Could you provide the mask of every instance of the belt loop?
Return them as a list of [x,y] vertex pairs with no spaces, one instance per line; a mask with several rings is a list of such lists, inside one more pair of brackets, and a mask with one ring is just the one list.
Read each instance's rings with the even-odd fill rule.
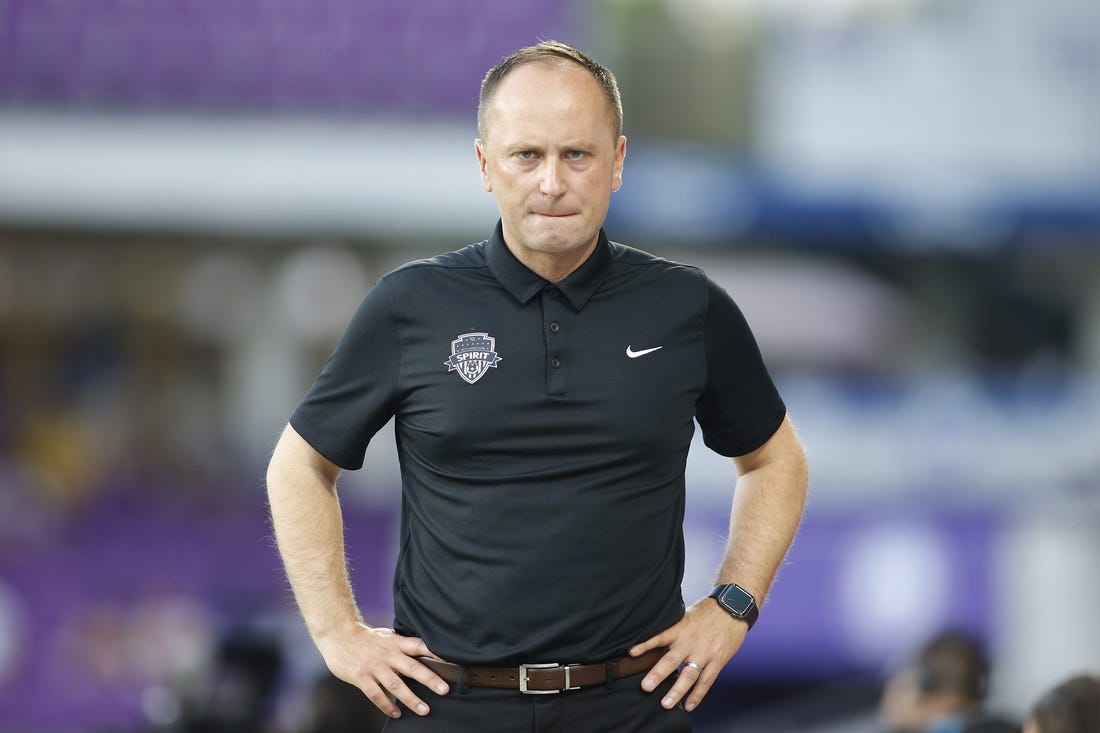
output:
[[464,682],[464,677],[466,670],[466,666],[459,665],[457,673],[456,686],[460,695],[466,696],[469,691],[469,687]]
[[616,680],[613,661],[609,659],[604,661],[605,671],[605,689],[613,689]]

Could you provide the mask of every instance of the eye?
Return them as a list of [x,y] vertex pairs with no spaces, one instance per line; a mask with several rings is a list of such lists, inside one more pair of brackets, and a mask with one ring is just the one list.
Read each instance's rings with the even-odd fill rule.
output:
[[516,153],[516,157],[522,160],[533,160],[536,158],[536,154],[534,151],[526,150],[524,151],[520,151]]
[[577,150],[571,150],[567,152],[566,157],[571,160],[578,160],[582,159],[587,156],[585,151]]

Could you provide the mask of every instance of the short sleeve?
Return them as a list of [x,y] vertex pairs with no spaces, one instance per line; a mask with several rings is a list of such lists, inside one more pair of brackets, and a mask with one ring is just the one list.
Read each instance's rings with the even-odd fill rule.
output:
[[374,286],[361,303],[335,349],[309,391],[290,418],[290,424],[316,451],[341,468],[354,470],[362,467],[366,448],[371,438],[393,415],[400,359],[399,338],[389,302],[386,280],[382,279]]
[[786,415],[786,408],[768,372],[756,341],[740,309],[725,291],[708,278],[708,304],[704,327],[707,374],[705,390],[697,405],[696,417],[702,429],[705,444],[719,454],[732,457],[746,454],[760,447],[776,432]]

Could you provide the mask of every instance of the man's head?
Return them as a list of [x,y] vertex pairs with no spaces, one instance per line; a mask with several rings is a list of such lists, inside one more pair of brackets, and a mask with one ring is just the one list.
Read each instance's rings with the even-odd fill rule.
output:
[[1094,733],[1100,730],[1100,677],[1089,675],[1079,675],[1064,681],[1045,693],[1035,705],[1025,726],[1024,733]]
[[620,187],[627,140],[620,134],[622,116],[617,87],[611,72],[581,52],[558,42],[545,42],[516,52],[489,71],[483,82],[479,110],[479,139],[474,143],[484,189],[494,195],[500,211],[505,241],[513,253],[532,269],[551,280],[561,279],[582,263],[592,251],[609,207],[611,193]]
[[925,643],[908,662],[892,674],[887,683],[880,706],[880,714],[886,728],[894,733],[915,733],[925,730],[935,721],[946,716],[968,714],[980,708],[985,697],[990,665],[981,644],[964,632],[948,631],[937,635]]
[[612,117],[613,135],[617,139],[623,132],[623,113],[620,94],[616,79],[610,70],[583,52],[566,44],[555,41],[544,41],[535,45],[522,48],[514,52],[489,70],[481,83],[477,116],[479,137],[484,139],[486,135],[486,112],[501,81],[514,69],[529,63],[573,64],[586,70],[600,86]]

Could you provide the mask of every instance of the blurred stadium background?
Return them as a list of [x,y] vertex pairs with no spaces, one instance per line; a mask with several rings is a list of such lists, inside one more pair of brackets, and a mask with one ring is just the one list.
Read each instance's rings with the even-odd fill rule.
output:
[[[261,478],[274,439],[370,283],[399,262],[486,238],[496,218],[492,199],[480,190],[472,147],[478,81],[500,56],[543,37],[585,47],[617,72],[623,89],[629,146],[623,190],[614,197],[607,227],[612,238],[705,267],[744,307],[811,455],[811,499],[804,526],[758,625],[696,717],[699,731],[870,731],[884,670],[935,629],[959,625],[986,639],[994,658],[993,702],[1016,715],[1057,679],[1100,662],[1100,5],[1086,0],[804,0],[780,4],[749,0],[405,0],[0,0],[0,732],[174,731],[196,700],[241,711],[249,694],[240,659],[271,671],[265,731],[304,731],[320,659],[299,627],[268,535]],[[399,480],[385,435],[372,444],[365,469],[344,479],[354,580],[369,619],[387,624]],[[699,448],[691,459],[688,598],[706,591],[721,547],[731,482],[728,464]]]

